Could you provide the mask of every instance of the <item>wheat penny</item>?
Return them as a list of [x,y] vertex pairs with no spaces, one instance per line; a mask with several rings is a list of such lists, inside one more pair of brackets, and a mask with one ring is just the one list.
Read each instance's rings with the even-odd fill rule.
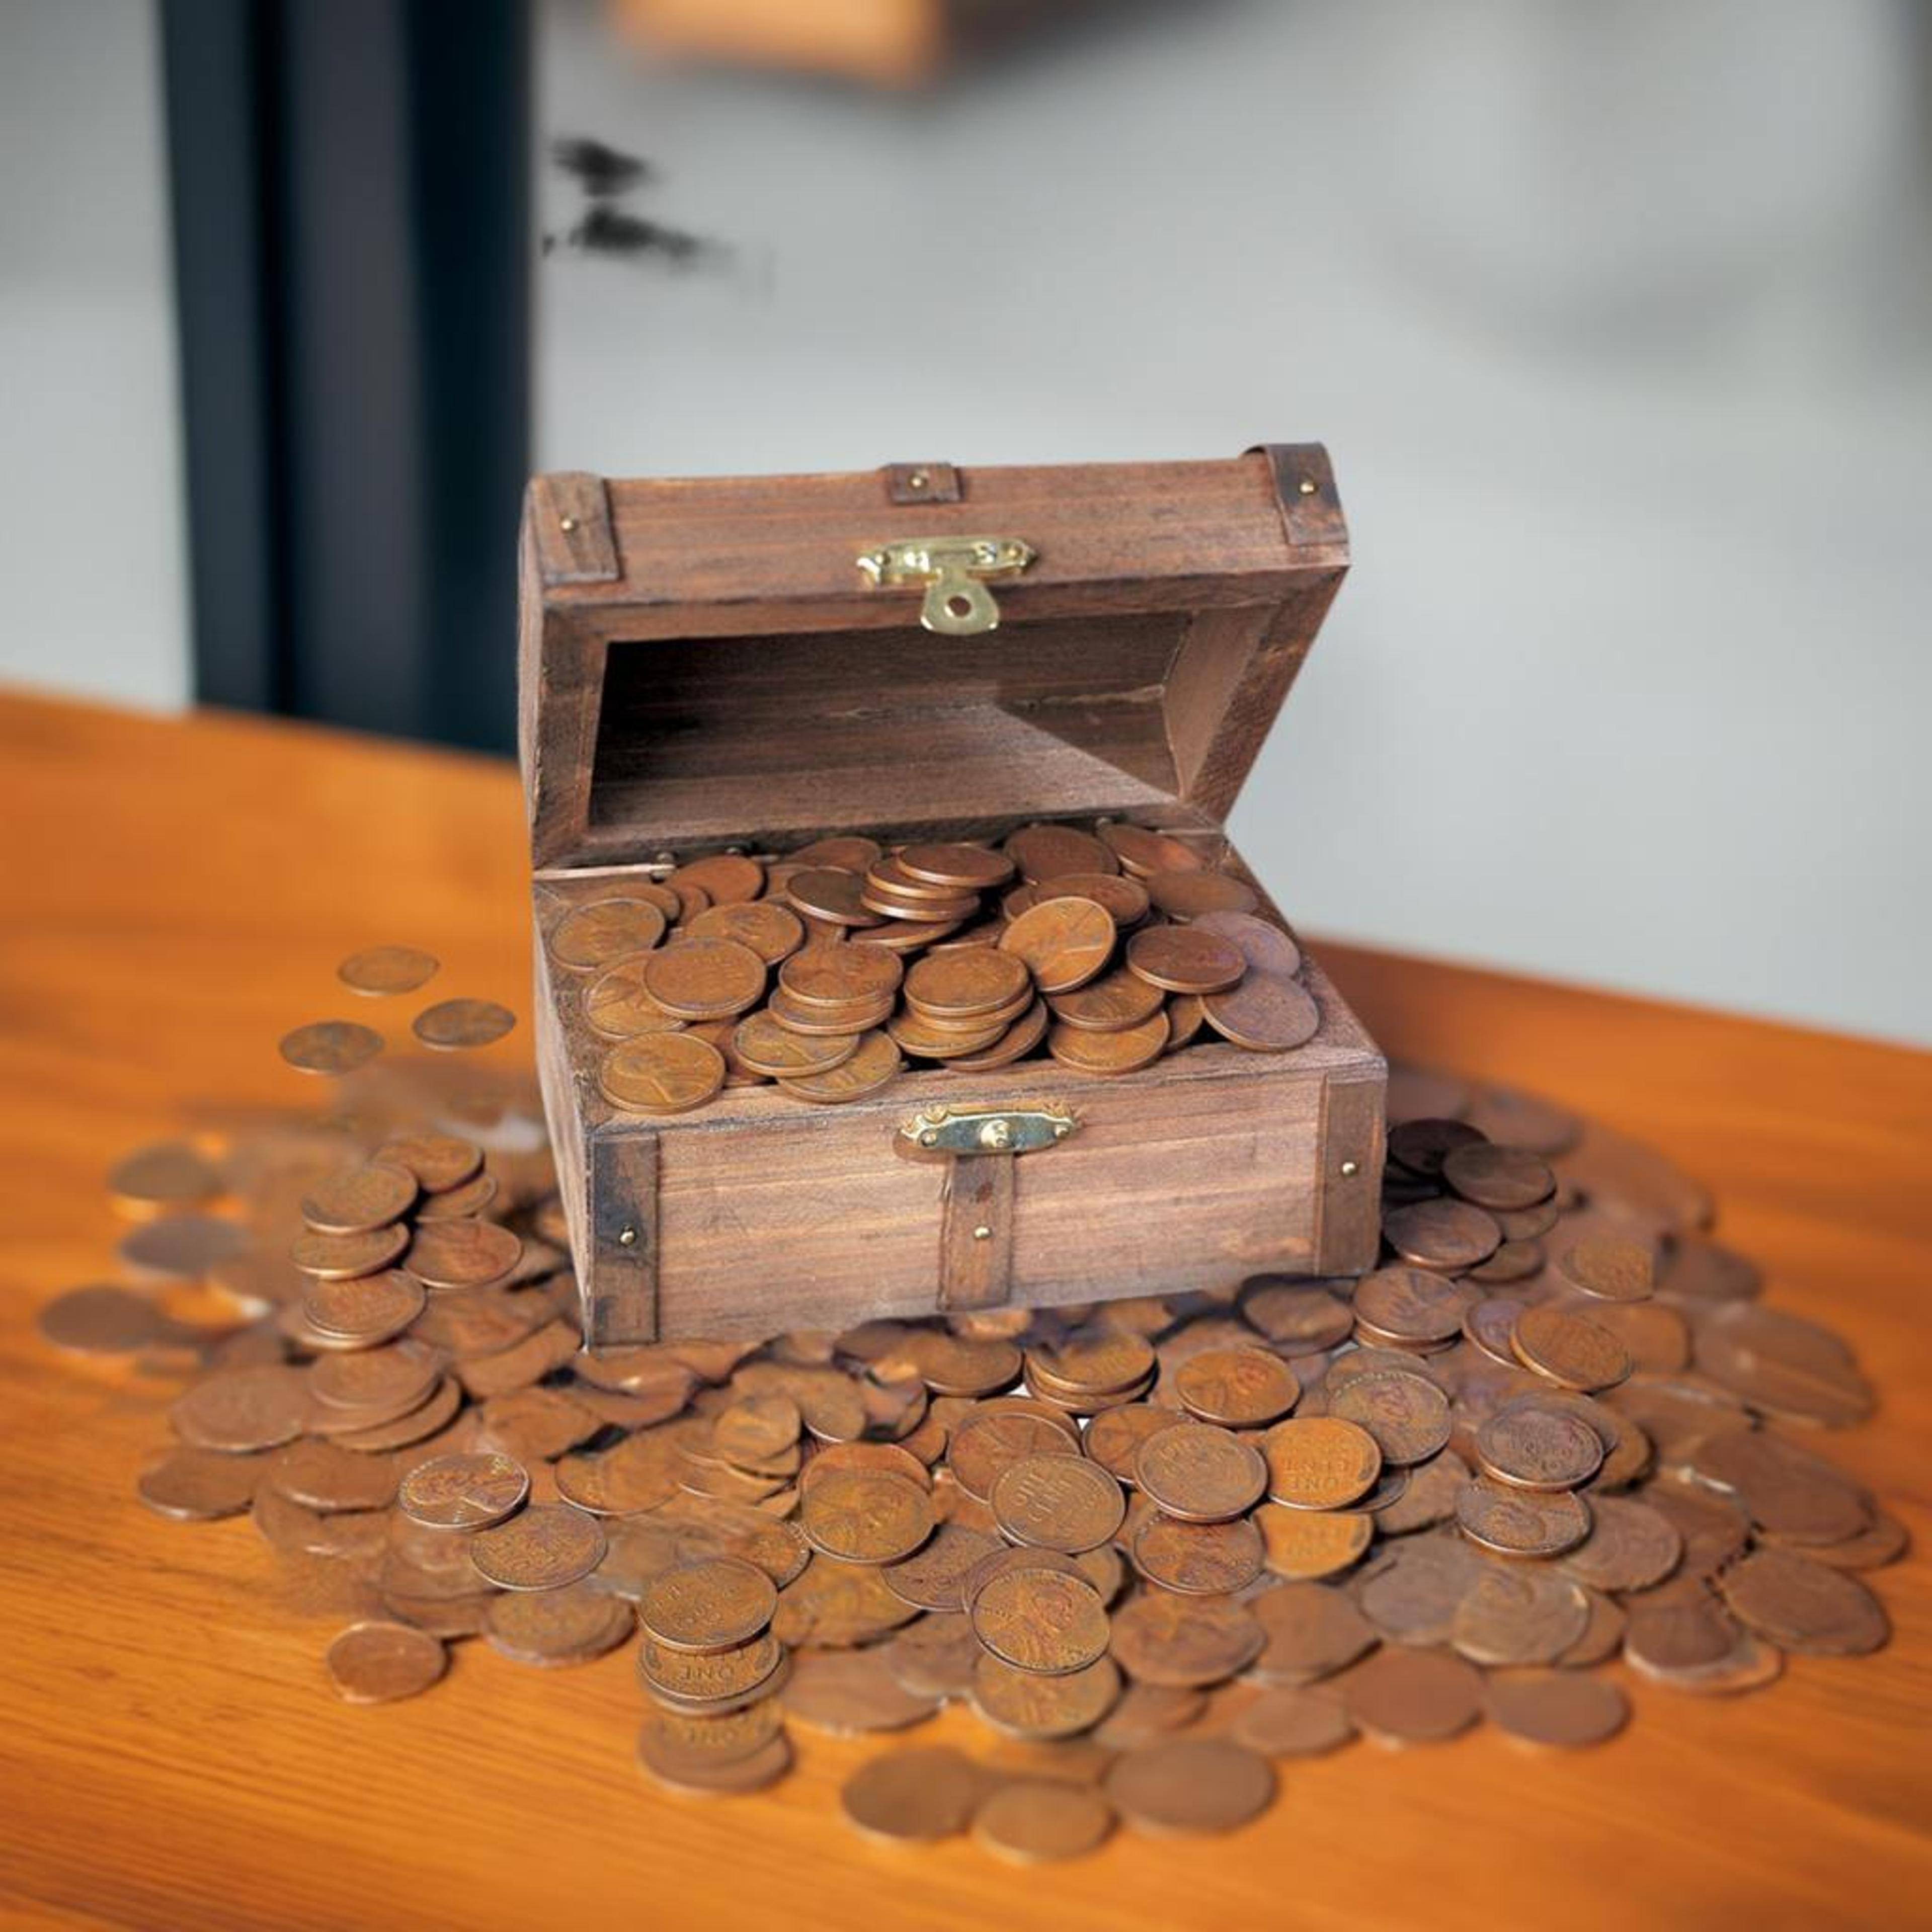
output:
[[444,1194],[470,1182],[482,1168],[483,1149],[472,1142],[451,1135],[420,1132],[392,1137],[380,1148],[374,1159],[381,1162],[402,1166],[412,1174],[425,1195]]
[[655,1033],[634,1036],[612,1048],[598,1064],[598,1086],[605,1100],[620,1111],[666,1115],[692,1110],[714,1097],[723,1088],[728,1070],[724,1054],[709,1042],[687,1033]]
[[1305,1044],[1320,1030],[1321,1011],[1312,996],[1298,982],[1274,974],[1251,971],[1232,989],[1204,996],[1200,1003],[1205,1023],[1225,1040],[1250,1052],[1286,1052]]
[[1205,1523],[1179,1521],[1155,1511],[1144,1517],[1133,1532],[1130,1548],[1133,1565],[1148,1581],[1167,1590],[1192,1595],[1222,1595],[1242,1591],[1262,1576],[1265,1549],[1262,1531],[1249,1519]]
[[1465,1486],[1457,1494],[1455,1514],[1463,1533],[1475,1543],[1504,1556],[1555,1557],[1576,1547],[1590,1532],[1591,1510],[1580,1498],[1570,1492],[1537,1493],[1476,1480]]
[[1890,1624],[1882,1604],[1857,1577],[1789,1550],[1760,1547],[1721,1574],[1718,1581],[1726,1606],[1749,1629],[1784,1650],[1812,1655],[1846,1656],[1865,1654],[1880,1648],[1890,1637]]
[[1174,1392],[1184,1407],[1201,1420],[1234,1429],[1252,1428],[1276,1420],[1293,1407],[1300,1395],[1300,1382],[1289,1367],[1276,1356],[1257,1348],[1207,1348],[1189,1358],[1174,1374]]
[[1017,830],[1004,841],[1004,850],[1025,878],[1036,882],[1070,873],[1090,872],[1112,873],[1120,869],[1113,852],[1101,840],[1072,826],[1036,823]]
[[1042,901],[1010,922],[998,940],[998,950],[1019,958],[1027,967],[1040,992],[1049,994],[1070,991],[1098,976],[1112,956],[1116,934],[1115,924],[1104,908],[1092,901],[1073,898],[1054,898]]
[[335,1638],[326,1653],[326,1666],[337,1692],[346,1702],[369,1704],[393,1701],[426,1691],[440,1681],[447,1669],[448,1652],[441,1640],[406,1624],[370,1621],[352,1624]]
[[1137,1486],[1162,1512],[1189,1522],[1226,1521],[1244,1514],[1263,1496],[1268,1480],[1268,1467],[1258,1450],[1222,1427],[1189,1421],[1151,1436],[1141,1445],[1135,1458]]
[[1449,1402],[1441,1390],[1421,1375],[1392,1369],[1368,1370],[1351,1376],[1341,1387],[1331,1387],[1328,1402],[1329,1415],[1355,1424],[1374,1438],[1386,1463],[1405,1466],[1423,1462],[1440,1450],[1449,1440],[1451,1424]]
[[766,1572],[741,1558],[721,1556],[700,1559],[664,1570],[648,1582],[638,1599],[638,1618],[647,1634],[670,1650],[699,1652],[722,1652],[751,1641],[770,1624],[778,1600],[776,1590]]
[[308,1378],[301,1370],[280,1365],[265,1365],[220,1371],[196,1384],[176,1400],[169,1411],[170,1424],[179,1438],[194,1448],[242,1454],[278,1447],[304,1432],[312,1409]]
[[1251,914],[1232,910],[1210,910],[1196,915],[1190,921],[1190,929],[1233,943],[1242,952],[1248,972],[1286,980],[1294,978],[1301,970],[1301,950],[1291,935],[1271,921]]
[[1364,1497],[1376,1485],[1382,1467],[1382,1452],[1374,1438],[1358,1424],[1333,1415],[1292,1418],[1274,1425],[1263,1438],[1259,1446],[1268,1468],[1268,1493],[1273,1502],[1286,1508],[1321,1510],[1344,1508]]
[[566,914],[551,930],[548,944],[550,956],[559,965],[572,971],[588,972],[606,967],[628,956],[648,952],[658,945],[666,932],[666,915],[655,905],[638,898],[613,898],[581,904]]
[[1052,1676],[1080,1670],[1102,1655],[1108,1646],[1108,1620],[1100,1593],[1083,1576],[1040,1566],[1008,1569],[978,1588],[968,1610],[975,1634],[989,1652],[1017,1668]]
[[797,1522],[806,1538],[815,1550],[840,1561],[874,1564],[894,1563],[910,1554],[931,1535],[935,1522],[930,1498],[920,1486],[904,1477],[874,1469],[837,1469],[813,1482],[801,1496]]
[[1168,1041],[1168,1023],[1165,1012],[1158,1012],[1138,1025],[1115,1031],[1098,1032],[1055,1022],[1047,1030],[1048,1053],[1060,1064],[1086,1073],[1112,1077],[1142,1070],[1160,1058]]
[[769,965],[774,965],[800,949],[806,941],[805,927],[795,911],[774,901],[762,900],[745,902],[718,902],[692,920],[685,930],[691,938],[726,939],[748,948]]
[[1470,1293],[1436,1274],[1416,1268],[1395,1267],[1381,1269],[1363,1277],[1356,1286],[1353,1303],[1358,1320],[1399,1345],[1425,1348],[1446,1344],[1462,1332]]
[[884,1088],[902,1070],[904,1063],[898,1048],[886,1034],[874,1030],[862,1034],[852,1055],[834,1068],[820,1073],[779,1080],[780,1089],[796,1097],[826,1104],[842,1104],[867,1097]]
[[1120,1696],[1121,1682],[1118,1669],[1110,1658],[1102,1655],[1076,1670],[1048,1674],[1016,1666],[988,1651],[975,1660],[970,1698],[974,1710],[987,1724],[1010,1736],[1037,1741],[1076,1736],[1094,1727]]
[[1391,1210],[1384,1216],[1384,1237],[1403,1259],[1420,1268],[1457,1272],[1475,1267],[1492,1255],[1502,1240],[1502,1231],[1489,1213],[1466,1202],[1442,1198],[1423,1201]]
[[408,1273],[431,1290],[474,1289],[497,1281],[515,1268],[523,1254],[523,1242],[513,1231],[496,1222],[457,1219],[420,1221],[413,1232],[403,1264]]
[[1318,1511],[1285,1508],[1268,1502],[1256,1510],[1252,1521],[1262,1537],[1263,1566],[1275,1575],[1295,1581],[1312,1580],[1336,1574],[1354,1564],[1366,1551],[1374,1532],[1374,1517],[1365,1510],[1332,1510]]
[[437,1050],[447,1051],[481,1048],[506,1036],[515,1026],[515,1015],[497,1002],[473,998],[460,998],[440,1002],[422,1010],[412,1022],[412,1032],[422,1045]]
[[1259,903],[1259,896],[1247,884],[1227,874],[1207,871],[1162,870],[1143,878],[1153,907],[1174,920],[1188,922],[1209,912],[1254,913]]
[[604,1533],[595,1519],[564,1504],[535,1504],[500,1524],[476,1532],[466,1542],[470,1560],[479,1576],[504,1588],[522,1590],[558,1589],[590,1574],[602,1559],[607,1546]]
[[343,1171],[318,1183],[302,1199],[298,1208],[307,1226],[320,1233],[354,1235],[384,1227],[405,1214],[416,1199],[418,1184],[410,1171],[394,1162],[376,1161]]
[[136,1487],[140,1501],[157,1514],[179,1521],[212,1521],[240,1514],[248,1510],[266,1463],[259,1457],[183,1447],[165,1451],[142,1471]]
[[582,1005],[585,1021],[590,1030],[606,1040],[620,1041],[646,1034],[681,1031],[689,1023],[664,1011],[650,995],[645,984],[644,970],[650,955],[634,955],[616,960],[591,980],[583,992]]
[[1612,1332],[1588,1318],[1546,1304],[1524,1308],[1519,1314],[1511,1334],[1512,1350],[1523,1365],[1565,1388],[1587,1391],[1606,1389],[1628,1378],[1634,1367],[1628,1352]]
[[1204,856],[1181,838],[1116,820],[1105,821],[1096,828],[1098,838],[1114,854],[1124,871],[1142,879],[1156,872],[1204,870],[1208,862]]
[[1188,926],[1166,925],[1150,927],[1129,936],[1124,955],[1127,970],[1154,986],[1172,992],[1204,995],[1219,992],[1238,983],[1246,968],[1242,950],[1231,941]]
[[1606,1447],[1597,1432],[1577,1416],[1543,1404],[1532,1396],[1505,1403],[1478,1428],[1474,1440],[1474,1456],[1484,1474],[1502,1483],[1534,1491],[1576,1489],[1597,1474],[1604,1460]]
[[1381,1649],[1349,1670],[1339,1682],[1346,1708],[1356,1725],[1377,1742],[1396,1746],[1446,1742],[1478,1722],[1483,1712],[1483,1677],[1462,1659],[1438,1652],[1399,1647]]
[[814,866],[794,873],[786,882],[785,895],[791,906],[807,918],[841,928],[864,928],[879,924],[880,917],[863,905],[864,878],[852,871],[827,866]]
[[1630,1714],[1628,1700],[1618,1684],[1606,1678],[1560,1670],[1525,1670],[1494,1672],[1484,1680],[1484,1706],[1488,1718],[1509,1737],[1528,1744],[1556,1749],[1585,1748],[1606,1741],[1624,1727]]
[[1557,1256],[1557,1270],[1569,1285],[1586,1294],[1612,1304],[1628,1304],[1646,1301],[1655,1288],[1655,1263],[1653,1250],[1642,1243],[1609,1237],[1578,1240],[1562,1250]]
[[1066,1784],[1040,1780],[1016,1780],[986,1796],[971,1817],[971,1832],[976,1844],[995,1857],[1021,1866],[1064,1862],[1088,1855],[1101,1846],[1113,1830],[1115,1814],[1106,1799],[1096,1791]]
[[1125,1514],[1125,1498],[1119,1484],[1107,1471],[1087,1459],[1050,1454],[1022,1459],[1006,1466],[993,1485],[989,1500],[994,1519],[1002,1534],[1015,1544],[1076,1554],[1108,1542],[1120,1527]]
[[494,1452],[450,1454],[418,1462],[404,1478],[398,1493],[398,1506],[409,1520],[428,1528],[454,1529],[483,1528],[502,1521],[520,1508],[530,1492],[530,1480],[525,1468],[508,1456]]

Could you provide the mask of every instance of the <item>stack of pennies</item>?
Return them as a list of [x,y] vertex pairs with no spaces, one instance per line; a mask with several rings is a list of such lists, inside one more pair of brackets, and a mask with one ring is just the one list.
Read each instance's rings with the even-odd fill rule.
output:
[[798,1100],[833,1105],[876,1094],[912,1060],[974,1073],[1003,1068],[1042,1051],[1066,1069],[1102,1077],[1134,1072],[1198,1040],[1279,1053],[1304,1046],[1319,1030],[1320,1010],[1302,982],[1300,949],[1244,880],[1216,868],[1204,842],[1105,820],[1091,831],[1058,823],[1021,826],[997,847],[974,842],[910,842],[891,848],[858,835],[823,838],[768,862],[735,853],[700,859],[654,877],[599,880],[594,897],[560,898],[543,925],[549,962],[559,978],[583,982],[578,996],[601,1095],[614,1110],[662,1115],[703,1106],[727,1088],[772,1082]]
[[[480,1099],[426,1066],[359,1114],[262,1122],[118,1164],[110,1196],[144,1238],[124,1282],[78,1288],[41,1312],[50,1345],[185,1379],[136,1492],[160,1516],[196,1522],[246,1515],[312,1604],[338,1618],[326,1673],[348,1702],[388,1702],[438,1684],[454,1644],[478,1642],[500,1666],[634,1672],[645,1711],[636,1754],[654,1785],[697,1796],[757,1791],[786,1774],[797,1728],[875,1742],[839,1801],[856,1830],[902,1844],[967,1835],[992,1856],[1027,1863],[1092,1853],[1118,1828],[1159,1837],[1232,1830],[1269,1808],[1282,1773],[1364,1738],[1388,1748],[1439,1745],[1485,1722],[1526,1748],[1576,1748],[1607,1740],[1630,1719],[1630,1688],[1707,1697],[1771,1685],[1790,1654],[1856,1656],[1886,1642],[1888,1616],[1864,1577],[1906,1546],[1898,1520],[1817,1445],[1870,1414],[1872,1391],[1839,1336],[1767,1304],[1750,1262],[1708,1236],[1708,1198],[1655,1152],[1528,1095],[1406,1069],[1392,1076],[1382,1264],[1359,1280],[1256,1276],[1225,1291],[861,1324],[844,1332],[584,1352],[554,1172],[527,1145],[532,1098]],[[892,995],[887,1025],[984,1034],[1019,1000],[1051,1004],[1035,963],[997,950],[928,950],[914,964],[858,940],[783,951],[788,909],[751,896],[766,874],[735,858],[692,868],[658,914],[747,952],[801,1016],[851,1019]],[[923,856],[882,873],[848,841],[800,856],[878,900],[929,881]],[[1009,843],[1021,874],[1094,857],[1084,833],[1048,826]],[[565,942],[580,958],[651,929],[629,911],[581,922]],[[1114,835],[1124,882],[1177,874],[1154,835]],[[1154,950],[1150,970],[1208,977],[1212,953]],[[211,1328],[182,1298],[205,1288],[232,1305],[232,1321]],[[1219,911],[1181,893],[1191,922],[1139,928],[1192,938]],[[897,1742],[955,1706],[944,1744]],[[771,1078],[818,1078],[770,1041]],[[694,1010],[710,1002],[676,974],[664,988]],[[1288,976],[1258,943],[1243,972]]]

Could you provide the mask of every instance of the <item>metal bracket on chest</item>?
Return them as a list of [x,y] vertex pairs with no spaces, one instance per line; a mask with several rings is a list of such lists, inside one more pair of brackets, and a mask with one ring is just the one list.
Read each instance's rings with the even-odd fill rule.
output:
[[1017,1155],[1050,1147],[1069,1137],[1079,1126],[1078,1119],[1064,1102],[1047,1102],[1012,1108],[957,1108],[940,1104],[922,1110],[899,1129],[900,1150],[909,1158],[934,1160],[996,1154]]
[[925,628],[942,634],[964,636],[982,634],[998,628],[1000,613],[983,579],[1018,574],[1033,562],[1036,554],[1030,545],[1018,538],[949,536],[896,539],[857,558],[857,566],[877,586],[896,587],[917,584],[925,588],[920,622]]

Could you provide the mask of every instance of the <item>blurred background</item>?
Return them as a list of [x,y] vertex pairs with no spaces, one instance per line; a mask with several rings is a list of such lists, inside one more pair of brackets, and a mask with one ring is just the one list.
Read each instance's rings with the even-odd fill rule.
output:
[[134,705],[233,705],[489,748],[511,742],[514,516],[530,468],[677,474],[1232,454],[1258,440],[1328,442],[1355,540],[1355,569],[1244,795],[1233,829],[1292,917],[1317,932],[1876,1034],[1932,1040],[1932,16],[1908,0],[0,0],[0,566],[9,587],[0,679]]

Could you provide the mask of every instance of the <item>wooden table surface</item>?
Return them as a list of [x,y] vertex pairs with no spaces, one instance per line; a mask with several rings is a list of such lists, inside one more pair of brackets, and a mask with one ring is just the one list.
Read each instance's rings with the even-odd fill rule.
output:
[[[0,1392],[7,1426],[0,1464],[0,1900],[8,1924],[274,1927],[853,1927],[1126,1928],[1903,1924],[1932,1914],[1932,1590],[1922,1553],[1876,1576],[1897,1635],[1874,1659],[1795,1661],[1774,1689],[1736,1702],[1694,1700],[1636,1684],[1633,1726],[1611,1746],[1578,1756],[1527,1755],[1492,1732],[1402,1754],[1364,1747],[1284,1771],[1278,1808],[1228,1840],[1117,1841],[1077,1865],[1016,1874],[958,1842],[912,1855],[860,1842],[836,1815],[837,1784],[865,1748],[803,1736],[796,1775],[748,1801],[679,1803],[647,1786],[631,1756],[640,1706],[628,1651],[574,1671],[532,1672],[471,1643],[433,1695],[386,1708],[346,1708],[326,1689],[318,1659],[330,1629],[277,1594],[272,1558],[246,1522],[184,1528],[149,1516],[130,1492],[140,1454],[162,1437],[162,1390],[124,1369],[72,1365],[36,1340],[33,1308],[61,1287],[112,1276],[116,1225],[100,1184],[113,1154],[177,1128],[184,1102],[290,1103],[309,1092],[273,1053],[287,1024],[336,1010],[332,967],[352,947],[392,938],[425,944],[446,962],[441,986],[526,1005],[526,861],[515,778],[502,764],[220,716],[169,722],[15,698],[0,701],[0,804],[9,832],[0,970]],[[1333,946],[1324,958],[1392,1052],[1529,1084],[1654,1141],[1715,1187],[1724,1235],[1766,1264],[1775,1303],[1828,1321],[1850,1337],[1882,1392],[1878,1419],[1830,1445],[1928,1544],[1932,1058],[1884,1047]],[[978,1742],[971,1720],[950,1712],[920,1736]]]

